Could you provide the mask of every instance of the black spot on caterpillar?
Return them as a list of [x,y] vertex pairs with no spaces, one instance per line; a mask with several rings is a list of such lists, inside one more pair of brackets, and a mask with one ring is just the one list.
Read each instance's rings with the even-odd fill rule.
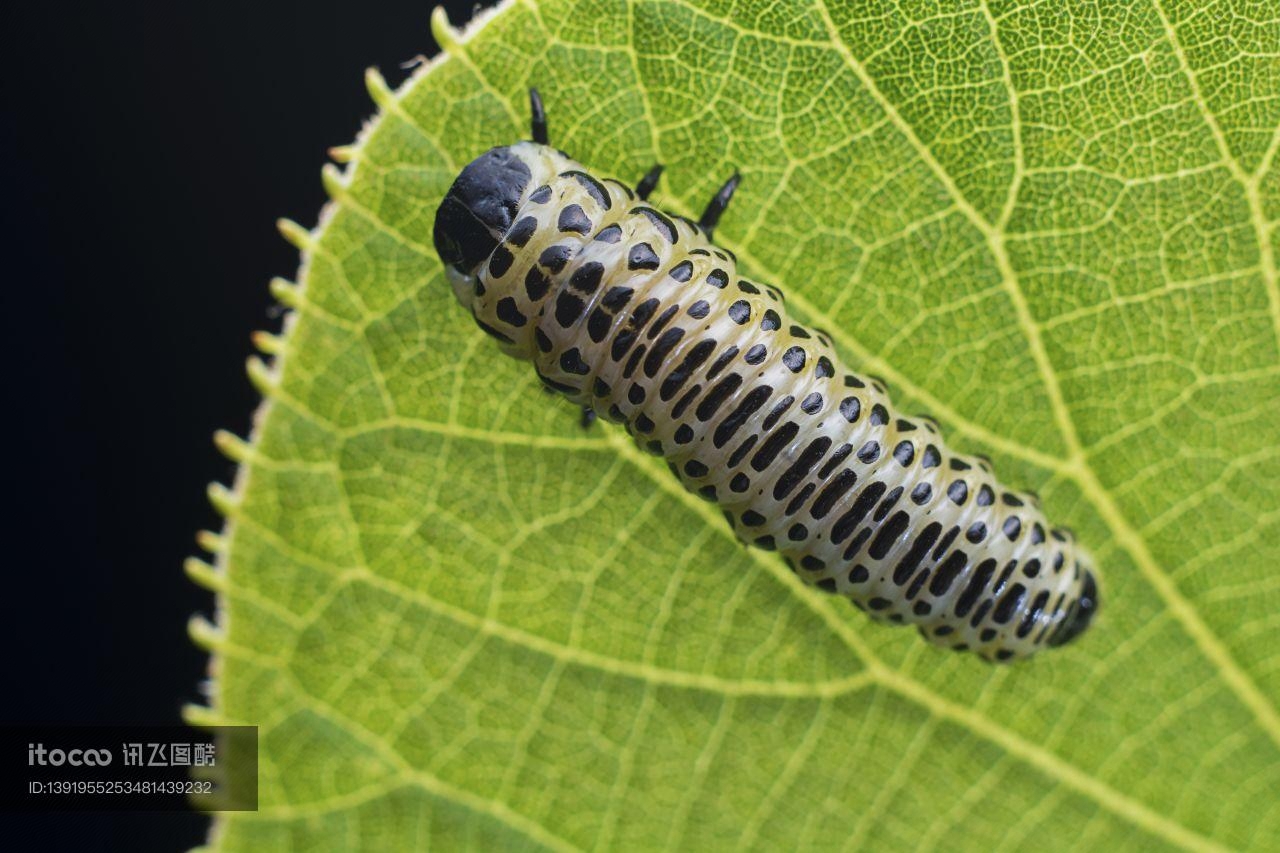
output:
[[719,191],[697,224],[644,204],[662,169],[656,166],[633,191],[615,180],[602,180],[547,144],[546,118],[536,92],[531,92],[534,140],[490,149],[464,168],[437,210],[433,237],[455,296],[508,355],[531,362],[545,386],[624,425],[644,450],[662,455],[687,489],[718,504],[741,540],[775,550],[804,582],[847,597],[876,621],[914,624],[929,642],[1004,662],[1068,642],[1087,629],[1100,604],[1092,560],[1069,532],[1049,525],[1033,496],[1001,487],[986,461],[948,450],[931,421],[899,417],[881,382],[845,368],[827,337],[790,320],[776,289],[740,279],[733,254],[713,245],[710,236],[739,183],[736,174]]

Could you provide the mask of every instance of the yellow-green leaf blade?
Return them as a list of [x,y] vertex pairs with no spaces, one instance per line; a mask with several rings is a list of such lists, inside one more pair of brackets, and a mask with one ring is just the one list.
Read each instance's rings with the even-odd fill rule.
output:
[[[343,175],[328,179],[337,203],[310,246],[303,291],[232,507],[216,712],[264,727],[261,811],[220,819],[226,849],[360,842],[367,846],[625,848],[756,846],[1258,848],[1280,834],[1280,619],[1279,305],[1277,295],[1280,100],[1273,97],[1278,21],[1256,5],[1218,3],[1200,14],[1169,4],[1068,8],[976,3],[951,7],[583,0],[509,5],[390,98]],[[735,167],[747,178],[718,232],[754,275],[781,284],[799,315],[831,331],[848,361],[885,376],[904,409],[934,413],[957,445],[992,455],[1004,480],[1038,489],[1053,517],[1074,526],[1101,562],[1106,603],[1096,626],[1075,645],[1002,670],[925,646],[910,631],[873,626],[844,603],[802,589],[770,554],[741,549],[717,515],[608,426],[582,432],[573,411],[539,393],[530,370],[501,357],[453,301],[429,242],[435,206],[454,175],[480,150],[527,135],[524,91],[537,84],[550,108],[553,141],[601,172],[633,180],[657,160],[667,164],[661,202],[690,214]]]

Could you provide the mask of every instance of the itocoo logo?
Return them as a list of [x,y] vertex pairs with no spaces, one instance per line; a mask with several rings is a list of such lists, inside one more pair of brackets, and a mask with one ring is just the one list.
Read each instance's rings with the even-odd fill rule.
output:
[[112,758],[110,750],[102,749],[73,749],[65,751],[57,748],[48,751],[43,743],[29,744],[28,749],[29,766],[63,766],[64,764],[74,766],[105,766],[111,764]]

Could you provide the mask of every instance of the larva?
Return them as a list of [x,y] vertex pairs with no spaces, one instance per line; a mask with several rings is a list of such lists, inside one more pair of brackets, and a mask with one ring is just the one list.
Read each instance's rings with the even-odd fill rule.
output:
[[828,337],[791,320],[779,290],[741,278],[732,253],[711,243],[712,231],[737,186],[737,174],[719,192],[698,223],[659,211],[645,202],[662,168],[656,166],[634,191],[619,181],[598,178],[548,143],[545,115],[536,91],[532,91],[533,140],[490,149],[464,168],[437,210],[433,239],[457,299],[508,355],[532,362],[544,385],[626,427],[645,450],[663,456],[685,487],[719,506],[741,540],[779,553],[804,582],[846,597],[876,620],[914,624],[931,643],[1005,662],[1069,641],[1087,629],[1100,600],[1090,558],[1069,532],[1049,525],[1033,496],[1001,487],[986,460],[950,452],[931,420],[899,416],[879,381],[861,376],[843,366]]

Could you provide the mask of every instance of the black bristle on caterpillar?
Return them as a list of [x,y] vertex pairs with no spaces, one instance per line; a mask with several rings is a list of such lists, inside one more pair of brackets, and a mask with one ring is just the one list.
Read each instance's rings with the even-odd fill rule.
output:
[[1088,627],[1100,604],[1091,558],[1068,531],[1049,525],[1032,494],[1007,490],[994,479],[989,461],[949,451],[929,419],[899,416],[880,382],[845,368],[827,336],[791,321],[779,290],[741,278],[733,255],[711,243],[711,235],[738,185],[737,173],[720,189],[697,224],[646,204],[662,170],[656,165],[633,190],[617,180],[600,178],[549,145],[546,115],[536,90],[530,90],[533,141],[490,149],[464,168],[437,210],[433,238],[455,295],[508,355],[532,362],[544,386],[628,429],[642,449],[663,456],[687,489],[719,505],[742,541],[777,551],[804,582],[846,597],[877,621],[914,624],[930,642],[1000,662],[1071,641]]

